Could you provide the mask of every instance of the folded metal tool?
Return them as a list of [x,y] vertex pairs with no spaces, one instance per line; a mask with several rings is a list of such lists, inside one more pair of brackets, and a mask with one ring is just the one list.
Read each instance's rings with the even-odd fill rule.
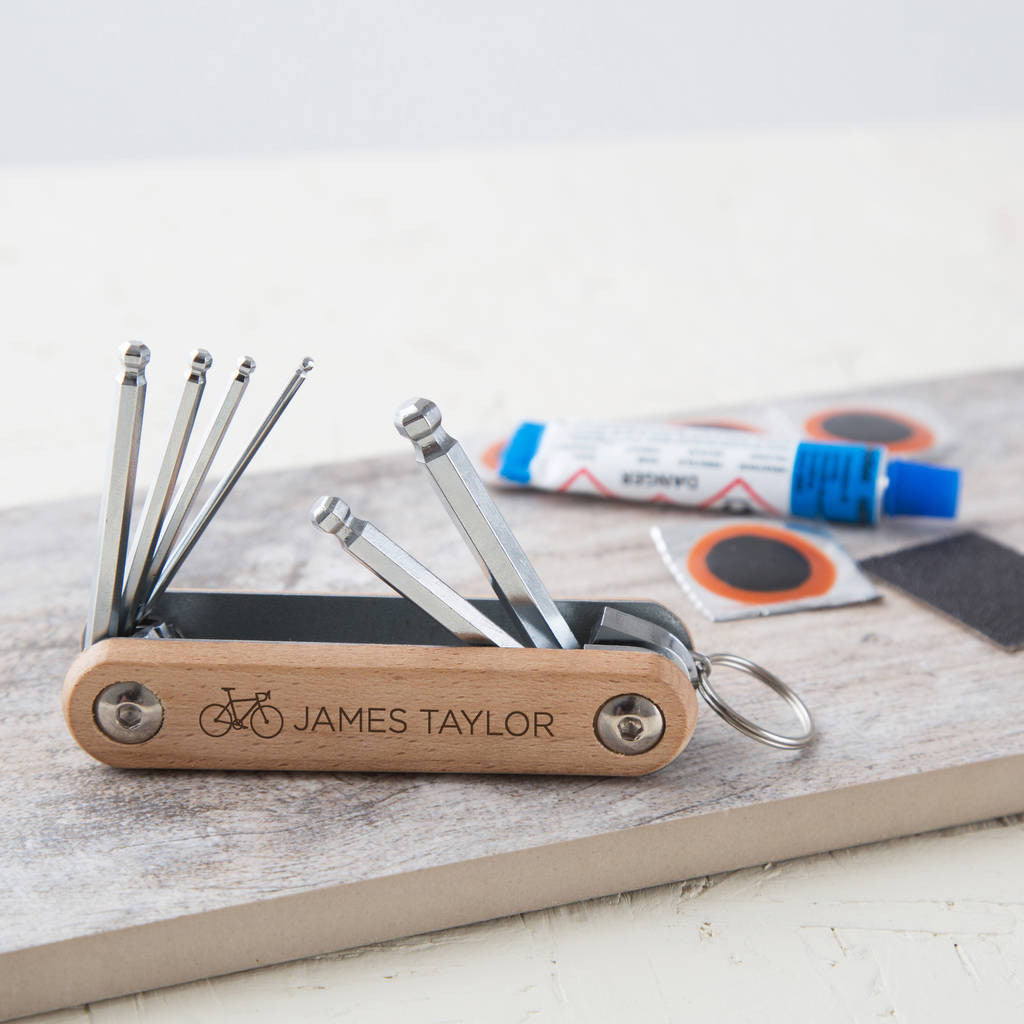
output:
[[[311,510],[314,523],[402,596],[396,598],[168,591],[167,584],[194,542],[191,530],[148,590],[102,616],[65,680],[64,708],[72,735],[95,758],[120,767],[165,768],[641,775],[667,765],[689,741],[697,721],[697,691],[740,732],[777,748],[805,747],[815,734],[811,716],[798,696],[776,677],[741,657],[697,654],[685,625],[667,609],[651,601],[553,601],[458,442],[443,429],[437,405],[419,398],[400,407],[395,427],[411,441],[444,505],[489,578],[498,599],[466,600],[338,498],[324,496]],[[801,728],[792,736],[769,731],[736,713],[710,686],[714,664],[749,673],[775,690],[792,707]],[[216,493],[196,520],[207,523],[223,499]],[[123,502],[120,466],[107,505]],[[101,626],[117,620],[128,624],[118,636]],[[152,542],[142,533],[136,552]]]

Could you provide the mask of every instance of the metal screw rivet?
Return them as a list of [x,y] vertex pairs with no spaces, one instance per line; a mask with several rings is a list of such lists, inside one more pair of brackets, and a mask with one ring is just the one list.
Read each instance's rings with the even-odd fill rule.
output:
[[163,706],[154,693],[142,684],[134,681],[119,681],[104,688],[96,698],[93,709],[94,719],[101,732],[114,741],[129,744],[142,743],[152,738],[160,730],[163,720]]
[[652,749],[662,738],[665,725],[661,710],[646,697],[636,694],[624,694],[611,698],[602,705],[595,718],[595,733],[600,742],[611,751],[628,755],[640,754]]

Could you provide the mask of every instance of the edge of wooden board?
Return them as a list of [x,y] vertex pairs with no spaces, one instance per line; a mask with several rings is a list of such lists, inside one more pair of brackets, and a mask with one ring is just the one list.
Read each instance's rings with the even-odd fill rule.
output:
[[1001,758],[626,829],[620,831],[275,898],[14,951],[0,956],[0,1021],[331,952],[704,875],[894,838],[1024,811],[1024,754]]

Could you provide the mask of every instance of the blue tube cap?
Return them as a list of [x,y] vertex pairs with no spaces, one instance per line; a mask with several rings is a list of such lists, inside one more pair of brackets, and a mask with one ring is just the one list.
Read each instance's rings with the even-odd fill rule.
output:
[[959,492],[960,472],[955,469],[905,461],[894,460],[889,462],[887,470],[888,483],[883,500],[883,512],[888,515],[907,515],[952,518],[956,516]]
[[545,425],[541,423],[525,422],[518,427],[504,450],[498,470],[499,475],[506,480],[525,485],[531,482],[530,465],[538,449]]

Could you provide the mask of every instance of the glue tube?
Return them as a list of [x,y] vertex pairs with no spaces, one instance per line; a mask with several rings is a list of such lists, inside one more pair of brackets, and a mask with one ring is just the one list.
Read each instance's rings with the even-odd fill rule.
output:
[[643,423],[555,421],[545,424],[526,421],[517,428],[499,459],[498,476],[505,481],[553,492],[574,493],[719,511],[819,518],[840,522],[875,524],[884,516],[907,515],[953,518],[957,512],[959,470],[888,458],[884,448],[845,443],[826,443],[722,429]]

